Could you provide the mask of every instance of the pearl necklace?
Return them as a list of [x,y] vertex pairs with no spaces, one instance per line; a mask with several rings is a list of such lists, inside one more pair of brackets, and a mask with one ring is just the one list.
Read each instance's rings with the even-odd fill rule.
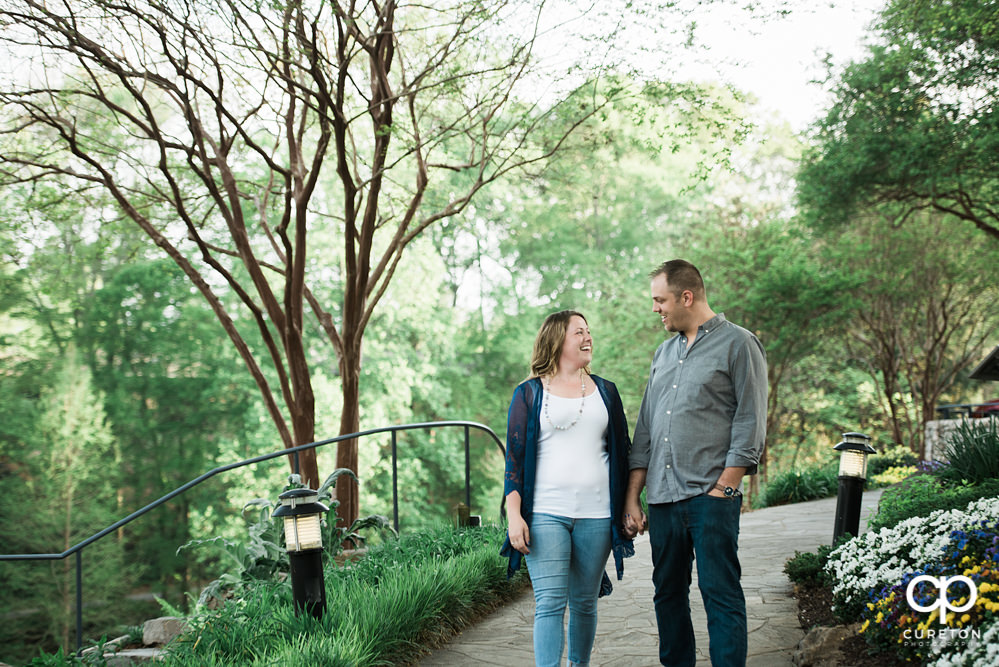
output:
[[565,426],[558,425],[554,424],[550,418],[549,413],[550,379],[546,381],[544,395],[544,415],[549,424],[556,430],[565,431],[570,429],[577,424],[583,412],[585,401],[585,377],[580,370],[581,386],[581,401],[579,411],[572,422]]

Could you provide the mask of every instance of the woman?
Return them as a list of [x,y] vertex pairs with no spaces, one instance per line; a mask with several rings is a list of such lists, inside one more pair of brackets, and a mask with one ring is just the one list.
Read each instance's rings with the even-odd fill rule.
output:
[[614,384],[588,372],[592,356],[592,340],[586,320],[580,313],[566,310],[547,316],[534,343],[530,377],[515,389],[508,416],[505,489],[509,533],[501,553],[509,558],[508,574],[513,575],[525,558],[535,593],[534,648],[536,666],[559,667],[565,646],[564,611],[569,603],[568,656],[570,665],[588,665],[597,625],[597,597],[610,592],[611,586],[604,570],[609,553],[613,550],[618,579],[623,577],[623,558],[634,554],[633,543],[624,536],[622,515],[628,472],[627,456],[630,444],[622,402]]

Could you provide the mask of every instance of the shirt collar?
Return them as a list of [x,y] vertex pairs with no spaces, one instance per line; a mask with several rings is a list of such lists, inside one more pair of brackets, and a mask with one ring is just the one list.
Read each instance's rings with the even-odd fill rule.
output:
[[699,332],[709,333],[723,324],[727,321],[724,313],[719,313],[698,327]]

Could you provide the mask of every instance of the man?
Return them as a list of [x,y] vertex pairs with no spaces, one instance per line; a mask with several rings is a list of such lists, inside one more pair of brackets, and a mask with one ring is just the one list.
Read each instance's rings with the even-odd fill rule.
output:
[[[695,642],[688,601],[692,562],[696,553],[699,586],[707,615],[711,662],[715,667],[745,665],[748,639],[745,600],[741,585],[737,545],[742,496],[740,486],[743,475],[755,473],[766,435],[767,373],[764,349],[756,336],[713,312],[707,302],[703,280],[695,265],[683,260],[670,260],[650,274],[653,309],[660,317],[667,331],[678,333],[656,349],[635,430],[629,462],[630,472],[625,508],[628,537],[649,529],[653,560],[654,603],[658,627],[660,662],[664,665],[683,667],[695,665]],[[648,517],[641,511],[640,492],[647,487]]]

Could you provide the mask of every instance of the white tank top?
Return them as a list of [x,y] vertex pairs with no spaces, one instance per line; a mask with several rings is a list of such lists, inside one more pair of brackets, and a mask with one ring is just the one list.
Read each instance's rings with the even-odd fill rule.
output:
[[[533,512],[573,518],[610,518],[609,457],[605,442],[609,416],[599,393],[595,391],[584,398],[565,398],[548,394],[548,420],[541,409]],[[578,420],[572,427],[564,430],[554,428],[553,424],[564,427],[572,423],[578,416]],[[584,408],[580,415],[580,401]]]

